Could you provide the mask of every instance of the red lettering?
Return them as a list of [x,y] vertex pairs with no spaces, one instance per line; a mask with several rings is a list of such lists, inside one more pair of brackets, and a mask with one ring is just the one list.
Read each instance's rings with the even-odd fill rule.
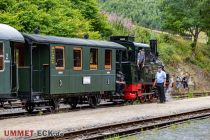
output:
[[28,131],[29,133],[29,130],[25,130],[25,136],[29,136]]
[[24,136],[24,130],[17,130],[17,136]]
[[30,136],[32,136],[34,131],[33,130],[29,130],[30,134]]
[[4,130],[4,136],[9,136],[9,130]]
[[16,130],[10,130],[10,136],[16,136]]
[[4,136],[15,136],[13,137],[18,136],[33,136],[33,134],[34,130],[4,130]]

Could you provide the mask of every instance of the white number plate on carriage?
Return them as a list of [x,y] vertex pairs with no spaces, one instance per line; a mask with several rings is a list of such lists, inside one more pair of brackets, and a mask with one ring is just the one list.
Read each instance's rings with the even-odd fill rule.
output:
[[83,77],[83,84],[91,84],[91,77],[90,76],[87,76]]

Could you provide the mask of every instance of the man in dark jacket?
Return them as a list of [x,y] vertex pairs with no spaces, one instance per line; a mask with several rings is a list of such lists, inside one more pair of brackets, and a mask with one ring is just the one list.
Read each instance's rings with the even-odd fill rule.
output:
[[124,76],[122,72],[120,71],[118,71],[116,75],[116,95],[122,95],[123,91],[125,87],[125,83],[126,84],[124,80]]

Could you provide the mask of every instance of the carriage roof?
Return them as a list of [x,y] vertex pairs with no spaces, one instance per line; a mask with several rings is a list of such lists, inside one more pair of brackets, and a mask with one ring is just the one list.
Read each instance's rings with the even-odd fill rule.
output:
[[149,48],[150,47],[149,44],[140,43],[134,42],[134,46],[140,48],[138,47],[145,48]]
[[126,49],[125,47],[117,43],[108,41],[91,40],[87,39],[71,38],[64,37],[52,36],[43,35],[35,34],[23,34],[24,37],[35,43],[45,43],[56,44],[60,44],[73,45],[80,46],[97,47],[111,48],[116,49]]
[[24,38],[21,33],[14,28],[8,25],[4,24],[0,24],[0,40],[6,40],[18,42],[25,42]]

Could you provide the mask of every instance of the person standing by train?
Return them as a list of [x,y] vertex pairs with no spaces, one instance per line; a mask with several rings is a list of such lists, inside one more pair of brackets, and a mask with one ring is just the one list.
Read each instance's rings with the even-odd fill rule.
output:
[[158,70],[156,74],[154,84],[153,82],[153,87],[157,86],[158,94],[160,101],[160,103],[164,103],[166,100],[164,90],[164,88],[166,84],[166,73],[162,70],[162,66],[158,66]]
[[140,49],[137,57],[137,65],[141,70],[144,66],[145,60],[145,54],[144,49]]
[[189,77],[186,73],[183,77],[181,82],[182,82],[184,90],[185,92],[187,89],[188,93],[189,91],[188,83]]
[[116,76],[116,95],[118,96],[123,94],[123,91],[125,87],[126,83],[125,84],[124,76],[122,72],[118,70]]

